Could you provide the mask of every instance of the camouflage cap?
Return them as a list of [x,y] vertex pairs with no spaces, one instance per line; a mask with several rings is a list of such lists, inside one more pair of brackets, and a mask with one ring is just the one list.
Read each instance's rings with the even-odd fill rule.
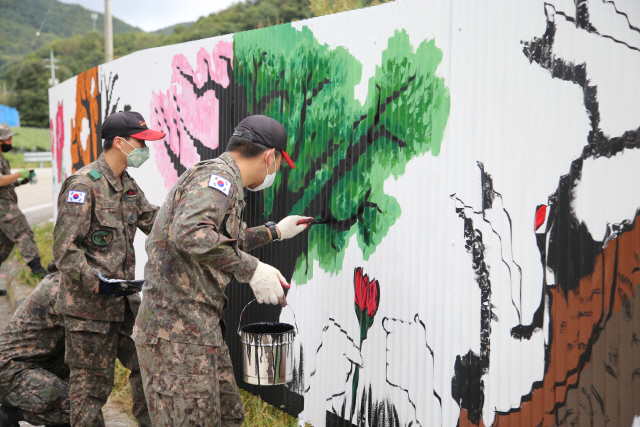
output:
[[12,132],[10,128],[7,124],[0,124],[0,140],[6,140],[17,134]]

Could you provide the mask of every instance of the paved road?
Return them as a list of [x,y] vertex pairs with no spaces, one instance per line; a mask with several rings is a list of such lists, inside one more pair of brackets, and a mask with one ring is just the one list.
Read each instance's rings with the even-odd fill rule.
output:
[[29,184],[15,188],[18,196],[18,206],[25,215],[30,225],[32,225],[52,219],[53,215],[53,198],[52,191],[53,187],[52,178],[52,168],[44,168],[40,169],[34,169],[38,180],[38,184]]

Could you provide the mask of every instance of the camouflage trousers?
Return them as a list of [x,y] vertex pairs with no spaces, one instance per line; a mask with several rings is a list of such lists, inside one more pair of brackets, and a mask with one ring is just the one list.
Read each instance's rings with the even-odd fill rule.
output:
[[172,342],[157,338],[156,344],[136,344],[147,401],[152,422],[155,427],[210,426],[220,426],[229,427],[242,425],[244,418],[244,407],[236,384],[228,348],[225,344],[219,347],[197,345]]
[[34,239],[34,234],[27,221],[25,216],[19,209],[16,203],[9,202],[5,200],[0,201],[4,206],[0,206],[0,264],[7,259],[15,245],[17,246],[23,259],[27,263],[38,257],[39,252]]
[[65,361],[70,366],[70,395],[71,407],[70,422],[72,426],[102,427],[105,425],[101,409],[107,401],[114,384],[114,370],[116,357],[120,360],[123,366],[131,370],[129,378],[133,400],[133,413],[140,426],[151,426],[134,342],[131,337],[135,317],[127,303],[124,322],[93,321],[65,315],[66,341]]
[[0,405],[18,408],[22,411],[24,420],[34,425],[69,423],[69,368],[64,362],[64,329],[62,316],[56,313],[53,308],[56,301],[59,275],[55,274],[45,278],[18,308],[0,336]]

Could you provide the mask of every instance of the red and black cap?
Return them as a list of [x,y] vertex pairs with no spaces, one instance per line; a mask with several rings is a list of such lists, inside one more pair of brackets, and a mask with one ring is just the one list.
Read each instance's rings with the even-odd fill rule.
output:
[[101,137],[105,140],[112,140],[116,137],[120,137],[131,136],[141,140],[146,140],[155,141],[163,138],[167,135],[163,132],[150,129],[147,127],[146,122],[140,113],[132,111],[122,111],[109,115],[104,121],[101,130]]
[[[293,169],[296,167],[286,151],[287,143],[287,134],[285,128],[277,121],[269,116],[261,115],[252,115],[242,120],[234,131],[233,136],[237,136],[248,139],[258,144],[263,145],[269,148],[273,148],[281,152],[288,165]],[[237,129],[241,127],[246,128],[249,132]]]

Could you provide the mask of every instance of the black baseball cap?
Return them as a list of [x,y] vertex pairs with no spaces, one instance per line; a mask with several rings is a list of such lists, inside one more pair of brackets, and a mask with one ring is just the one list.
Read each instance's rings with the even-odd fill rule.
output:
[[[239,136],[250,140],[258,144],[263,145],[269,148],[273,148],[281,152],[288,165],[293,169],[296,167],[286,151],[287,143],[287,134],[283,125],[276,120],[268,116],[262,115],[252,115],[242,120],[234,131],[233,136]],[[246,132],[238,129],[238,127],[244,127],[251,132]]]
[[132,111],[122,111],[109,115],[104,121],[101,130],[101,137],[105,140],[112,140],[116,137],[120,137],[131,136],[141,140],[146,140],[155,141],[163,138],[167,135],[163,132],[150,129],[147,127],[146,122],[140,113]]

